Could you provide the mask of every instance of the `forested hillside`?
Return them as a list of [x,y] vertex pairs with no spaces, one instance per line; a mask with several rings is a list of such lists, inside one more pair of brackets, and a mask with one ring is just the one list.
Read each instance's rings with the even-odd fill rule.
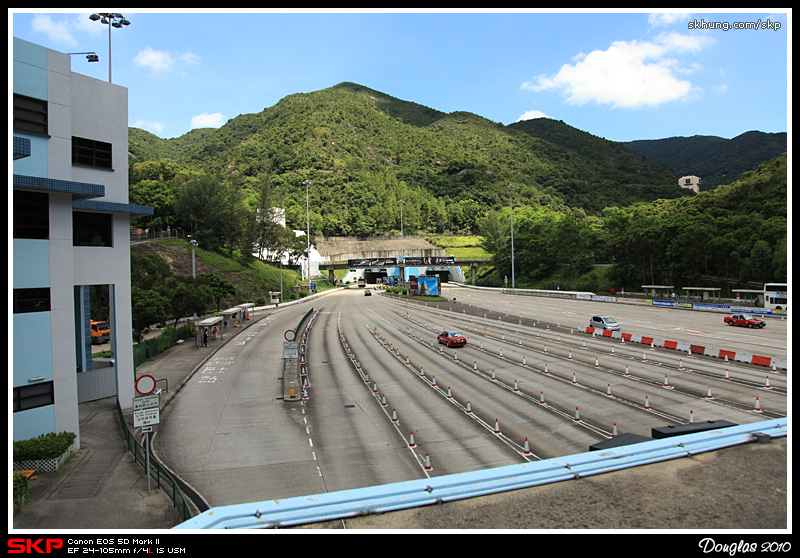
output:
[[663,163],[672,169],[679,176],[694,175],[701,178],[701,191],[713,189],[722,184],[728,184],[736,180],[745,172],[754,170],[760,164],[779,156],[787,151],[787,133],[774,133],[770,134],[756,131],[750,131],[731,139],[709,136],[675,137],[656,140],[643,140],[628,142],[623,144],[652,159]]
[[[256,114],[239,115],[220,128],[195,130],[179,138],[164,140],[138,129],[130,129],[130,202],[155,207],[153,219],[141,225],[157,230],[169,226],[183,229],[206,248],[247,254],[288,251],[296,256],[305,250],[288,229],[311,229],[312,236],[365,236],[399,233],[401,226],[406,234],[478,234],[483,238],[483,250],[494,255],[494,268],[483,280],[498,285],[510,272],[510,203],[513,194],[517,286],[535,286],[557,276],[563,289],[580,282],[587,291],[612,286],[634,290],[647,283],[685,285],[720,278],[728,287],[742,281],[761,282],[786,279],[787,179],[785,154],[733,183],[699,195],[678,188],[675,172],[623,145],[590,135],[558,121],[542,119],[504,126],[466,112],[447,114],[354,84],[346,83],[317,92],[290,96]],[[266,218],[276,207],[285,210],[286,230]],[[592,271],[595,262],[613,263],[601,280]]]
[[[508,185],[513,183],[518,203],[579,207],[591,213],[599,213],[604,207],[683,196],[672,170],[615,144],[615,153],[626,152],[626,157],[608,158],[603,154],[611,143],[597,138],[582,144],[579,150],[566,143],[556,143],[515,128],[497,124],[470,113],[446,114],[347,82],[315,93],[292,95],[259,113],[238,116],[217,130],[196,130],[174,140],[164,140],[141,130],[130,129],[131,189],[140,201],[147,202],[145,189],[136,187],[143,180],[153,180],[153,166],[157,161],[169,166],[175,176],[203,173],[238,182],[251,206],[263,181],[286,208],[288,224],[305,229],[305,180],[312,181],[309,191],[313,233],[328,235],[365,235],[386,233],[400,229],[400,200],[404,200],[403,226],[410,232],[474,232],[474,222],[488,210],[509,204]],[[172,227],[185,216],[174,214]],[[168,216],[157,210],[163,221]]]

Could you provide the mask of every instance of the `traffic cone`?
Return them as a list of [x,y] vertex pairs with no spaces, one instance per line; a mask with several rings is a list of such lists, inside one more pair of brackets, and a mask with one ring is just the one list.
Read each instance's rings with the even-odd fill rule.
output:
[[545,404],[545,399],[543,393],[543,391],[541,391],[539,403],[541,404]]
[[392,420],[394,422],[398,422],[397,413],[396,414],[396,409],[393,409],[393,413]]
[[679,359],[680,364],[679,365],[679,370],[683,370],[685,369],[682,363],[682,359]]
[[523,356],[523,361],[522,365],[527,367],[526,356]]
[[501,433],[499,425],[499,419],[496,419],[496,422],[494,432],[497,436],[498,435]]
[[515,392],[519,392],[518,384],[516,379],[515,378],[513,391]]
[[730,380],[729,370],[726,368],[725,376],[724,379],[726,380]]
[[492,376],[491,380],[494,381],[496,381],[496,377],[494,369],[492,371]]
[[448,399],[452,399],[452,396],[451,389],[448,385],[447,397]]
[[524,444],[523,453],[524,455],[528,455],[531,453],[530,451],[528,439],[526,436]]
[[645,401],[644,408],[647,410],[651,409],[650,408],[649,400],[648,396],[645,396]]
[[617,425],[618,424],[614,423],[613,428],[612,437],[616,437],[618,436],[618,432]]
[[419,373],[421,377],[423,377],[425,376],[424,371],[424,367],[420,366],[420,373]]
[[766,376],[766,383],[764,387],[764,389],[771,390],[772,388],[770,384],[769,376]]
[[607,388],[606,396],[610,397],[612,395],[611,392],[610,383],[609,385],[608,383]]
[[432,468],[430,458],[428,453],[426,453],[426,458],[425,467],[424,465],[425,470],[431,470]]
[[435,376],[432,376],[432,387],[437,387],[436,380],[435,381]]
[[628,365],[626,363],[624,375],[626,376],[630,376]]
[[666,388],[670,388],[667,375],[665,374],[664,382],[663,387]]
[[580,418],[579,411],[578,407],[576,407],[576,411],[574,421],[576,422],[580,422]]
[[573,378],[572,383],[575,385],[577,385],[578,381],[577,383],[576,373],[574,371],[573,374]]
[[597,357],[596,356],[595,368],[599,368],[599,361]]
[[473,413],[472,412],[471,406],[469,400],[467,403],[466,413],[469,414]]
[[387,403],[385,394],[383,394],[382,399],[381,405],[385,407],[387,406]]
[[694,423],[694,419],[693,410],[690,410],[690,418],[689,423],[692,424]]
[[709,385],[707,392],[706,399],[709,400],[713,399],[713,398],[710,386]]
[[756,398],[754,412],[758,413],[762,413],[763,412],[760,406],[759,398],[757,396]]
[[416,447],[415,441],[414,437],[413,432],[411,432],[409,441],[408,446],[412,448]]
[[572,354],[570,350],[569,353],[568,360],[573,360]]
[[475,360],[474,363],[473,371],[476,372],[478,371],[477,363]]

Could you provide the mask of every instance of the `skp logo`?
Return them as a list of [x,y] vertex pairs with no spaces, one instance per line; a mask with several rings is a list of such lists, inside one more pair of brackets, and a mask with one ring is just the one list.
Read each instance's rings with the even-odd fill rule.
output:
[[63,539],[46,538],[34,539],[17,538],[8,540],[8,554],[23,553],[31,554],[34,553],[42,553],[49,554],[54,550],[63,548]]

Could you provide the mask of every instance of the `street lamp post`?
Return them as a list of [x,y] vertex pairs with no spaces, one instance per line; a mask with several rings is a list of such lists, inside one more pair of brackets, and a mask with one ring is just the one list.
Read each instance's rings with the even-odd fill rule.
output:
[[402,278],[401,277],[403,284],[405,281],[405,264],[404,260],[403,233],[403,212],[404,200],[399,200],[401,211],[401,256],[400,261],[401,265],[400,270],[401,270]]
[[309,186],[312,182],[309,180],[305,180],[302,184],[306,186],[307,202],[307,261],[308,283],[308,294],[311,295],[311,274],[310,251],[310,228],[309,205]]
[[109,83],[112,83],[112,67],[111,44],[111,27],[119,28],[130,25],[130,21],[124,18],[123,14],[117,13],[94,13],[88,17],[93,21],[100,21],[101,23],[109,26],[109,52],[108,56],[109,64]]
[[512,278],[512,289],[515,289],[515,276],[514,253],[514,238],[513,215],[513,193],[514,185],[509,185],[511,210],[511,256]]

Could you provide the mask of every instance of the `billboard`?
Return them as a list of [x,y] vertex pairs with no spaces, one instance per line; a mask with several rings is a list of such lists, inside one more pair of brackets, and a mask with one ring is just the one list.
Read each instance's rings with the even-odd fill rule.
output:
[[[436,275],[432,277],[417,277],[416,280],[412,278],[411,293],[412,295],[416,294],[422,296],[439,296],[439,279]],[[414,291],[415,281],[416,283],[416,293]]]

